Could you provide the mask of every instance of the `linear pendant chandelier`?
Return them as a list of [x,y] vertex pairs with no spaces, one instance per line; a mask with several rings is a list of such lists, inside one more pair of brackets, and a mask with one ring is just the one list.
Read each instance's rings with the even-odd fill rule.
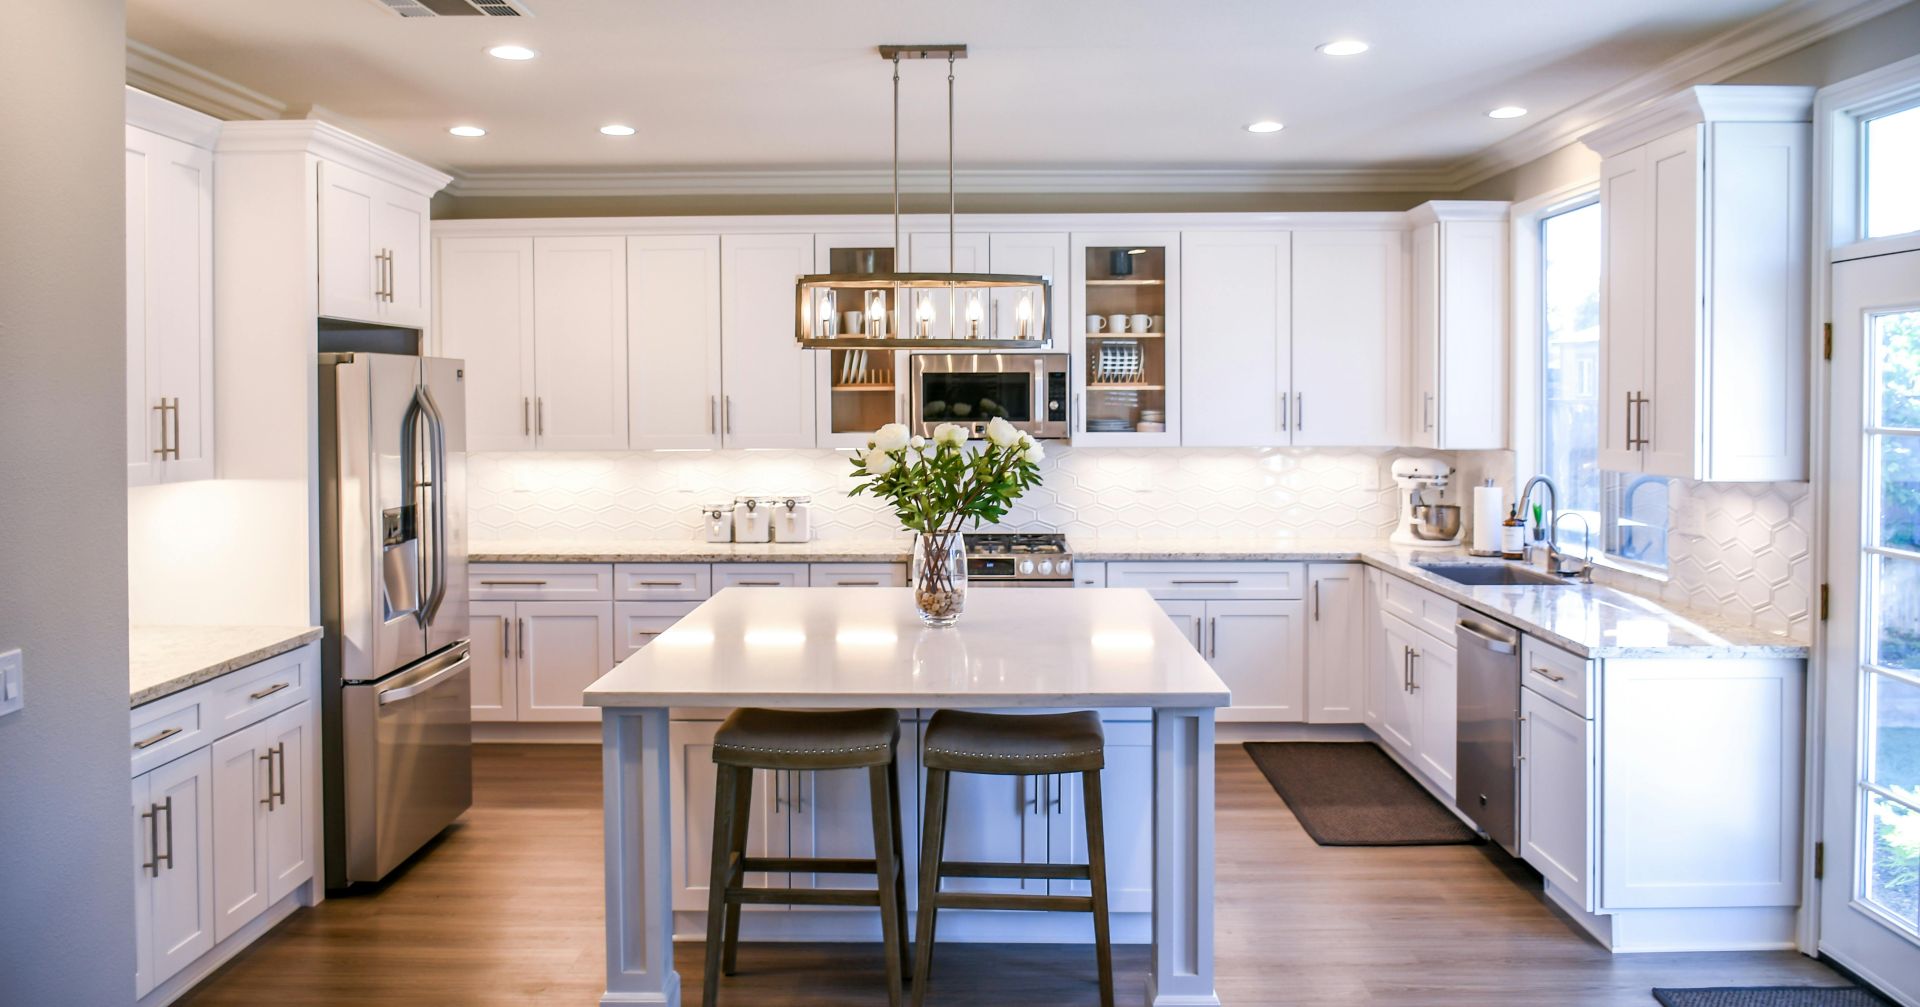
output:
[[[1041,348],[1050,346],[1050,279],[1046,276],[987,273],[870,271],[805,275],[797,279],[797,342],[807,348]],[[893,182],[894,254],[897,261],[906,251],[900,231],[899,134],[900,60],[946,58],[948,93],[949,267],[955,263],[954,64],[968,53],[966,45],[936,45],[881,45],[878,54],[893,63]]]

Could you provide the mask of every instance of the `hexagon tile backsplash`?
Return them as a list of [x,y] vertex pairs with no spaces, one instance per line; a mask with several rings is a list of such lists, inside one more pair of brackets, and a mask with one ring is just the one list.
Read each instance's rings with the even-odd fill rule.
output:
[[[1388,466],[1405,450],[1214,449],[1093,449],[1051,445],[1041,484],[1016,505],[1001,527],[1007,530],[1048,530],[1109,538],[1278,536],[1384,538],[1395,525],[1397,501]],[[699,538],[699,507],[745,494],[811,496],[815,536],[822,539],[884,538],[904,535],[890,511],[870,497],[849,498],[848,454],[842,450],[552,453],[477,453],[469,456],[470,532],[477,541]],[[1810,626],[1812,500],[1805,484],[1706,484],[1674,480],[1670,498],[1669,580],[1664,581],[1604,571],[1598,579],[1624,590],[1805,640]],[[1510,453],[1441,454],[1461,469],[1455,487],[1473,486],[1481,473],[1511,470]],[[1457,488],[1447,493],[1451,503],[1466,494]]]

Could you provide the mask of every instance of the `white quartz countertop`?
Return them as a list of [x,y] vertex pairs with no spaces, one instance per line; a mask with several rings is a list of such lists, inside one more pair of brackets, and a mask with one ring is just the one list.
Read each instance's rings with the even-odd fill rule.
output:
[[297,648],[322,637],[321,627],[279,626],[133,626],[130,631],[130,706],[142,705]]
[[714,706],[836,707],[1221,707],[1231,702],[1229,689],[1145,591],[1137,590],[1075,591],[1023,588],[973,591],[958,625],[939,630],[920,623],[908,588],[768,588],[720,592],[584,691],[587,704],[605,707]]
[[906,563],[910,556],[912,540],[830,540],[801,543],[710,543],[688,540],[632,540],[575,542],[546,541],[476,542],[469,547],[469,562],[523,562],[560,563],[571,562],[620,563],[723,562],[869,562]]

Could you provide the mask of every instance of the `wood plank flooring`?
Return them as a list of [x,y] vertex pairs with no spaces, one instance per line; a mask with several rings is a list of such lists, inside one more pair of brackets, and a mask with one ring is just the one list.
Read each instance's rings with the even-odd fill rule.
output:
[[[1241,749],[1223,746],[1218,752],[1218,991],[1231,1007],[1358,1004],[1433,1007],[1652,1004],[1649,987],[1787,983],[1844,984],[1826,965],[1792,952],[1695,955],[1609,955],[1545,903],[1529,870],[1490,847],[1322,848],[1308,838]],[[184,1007],[594,1004],[604,986],[598,747],[493,745],[476,748],[475,806],[460,824],[374,896],[333,899],[294,916],[178,1002]],[[1090,947],[940,945],[929,1005],[1040,1004],[1055,1007],[1097,1004]],[[859,1007],[886,1003],[878,946],[753,944],[741,949],[741,974],[724,981],[721,1001],[739,1007]],[[1138,1003],[1144,986],[1145,948],[1115,948],[1119,1003]],[[687,1007],[699,1004],[702,945],[679,944],[676,956]]]

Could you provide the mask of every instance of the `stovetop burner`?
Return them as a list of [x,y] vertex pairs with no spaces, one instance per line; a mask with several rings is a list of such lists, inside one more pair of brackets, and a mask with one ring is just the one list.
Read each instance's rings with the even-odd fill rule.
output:
[[1065,535],[1060,533],[980,533],[965,535],[969,577],[983,583],[1004,582],[1032,583],[1041,586],[1072,586],[1071,561]]
[[978,533],[964,535],[968,554],[988,556],[1014,554],[1038,554],[1057,555],[1067,552],[1065,536],[1059,533]]

